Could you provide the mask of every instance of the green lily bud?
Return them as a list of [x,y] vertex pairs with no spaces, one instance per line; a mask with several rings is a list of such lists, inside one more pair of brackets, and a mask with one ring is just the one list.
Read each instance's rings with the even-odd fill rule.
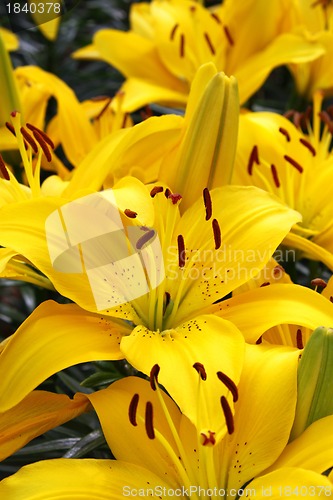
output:
[[0,126],[3,126],[9,120],[11,111],[20,111],[20,101],[15,79],[13,74],[13,70],[10,58],[3,39],[0,33],[0,92],[2,104],[0,108]]
[[204,188],[212,188],[229,184],[232,175],[237,142],[239,114],[239,105],[237,81],[234,77],[228,77],[223,73],[217,71],[213,64],[209,63],[200,67],[192,85],[190,98],[185,117],[185,131],[174,163],[175,168],[171,168],[167,157],[161,168],[160,178],[166,182],[174,192],[180,193],[183,197],[182,209],[186,208],[201,196]]
[[298,367],[298,392],[295,418],[291,434],[291,441],[298,437],[302,432],[314,422],[326,416],[333,414],[333,328],[318,327],[313,333],[304,349],[303,354]]

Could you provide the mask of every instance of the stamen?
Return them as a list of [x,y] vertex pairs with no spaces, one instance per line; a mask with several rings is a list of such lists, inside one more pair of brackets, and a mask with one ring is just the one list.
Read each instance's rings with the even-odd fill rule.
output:
[[316,151],[314,147],[313,147],[311,143],[306,140],[302,138],[299,139],[299,140],[301,144],[305,146],[311,152],[313,156],[316,156]]
[[4,179],[9,181],[10,179],[10,177],[7,168],[3,159],[0,153],[0,173],[1,175]]
[[173,204],[174,205],[178,203],[182,198],[183,197],[179,194],[175,193],[170,193],[168,197],[169,200],[170,198]]
[[256,344],[256,345],[260,345],[262,342],[262,336],[261,336],[257,339]]
[[30,135],[24,128],[23,125],[20,129],[20,131],[25,140],[29,143],[35,154],[39,153],[38,152],[38,147],[36,143],[32,137]]
[[41,147],[46,158],[48,162],[50,162],[52,158],[51,154],[47,146],[47,144],[42,135],[40,132],[34,129],[32,131],[35,138]]
[[46,143],[53,149],[55,148],[54,144],[52,140],[46,133],[35,126],[29,123],[26,124],[26,125],[28,129],[32,131],[34,130],[38,132],[43,138]]
[[303,172],[303,168],[299,163],[289,156],[288,155],[284,155],[284,159],[288,162],[294,167],[301,173]]
[[16,137],[16,133],[14,128],[12,124],[8,122],[6,122],[5,125],[8,130],[15,136],[13,137]]
[[165,189],[165,193],[164,193],[166,198],[168,199],[172,193],[170,189],[168,188]]
[[287,142],[290,142],[291,139],[289,134],[287,130],[285,128],[281,127],[280,126],[279,131],[280,133],[286,137]]
[[206,371],[204,367],[204,365],[199,362],[195,362],[197,363],[194,363],[193,368],[197,371],[200,376],[200,377],[204,382],[207,378],[207,376]]
[[280,265],[276,265],[273,270],[273,272],[274,278],[278,278],[282,276],[283,275],[285,271],[283,267]]
[[150,383],[152,390],[156,391],[156,384],[158,384],[158,376],[160,369],[160,368],[158,364],[155,364],[152,368],[150,372]]
[[216,52],[211,40],[208,34],[208,33],[205,32],[204,35],[204,37],[210,50],[213,56]]
[[137,216],[137,212],[135,212],[129,209],[125,209],[124,212],[125,215],[129,218],[136,218]]
[[253,171],[253,166],[255,162],[258,166],[260,163],[258,153],[258,147],[259,146],[255,145],[252,150],[249,158],[248,167],[248,174],[251,175],[252,175]]
[[147,435],[149,439],[154,439],[155,437],[154,429],[153,424],[153,408],[152,403],[148,401],[146,404],[145,417],[145,426]]
[[223,26],[223,29],[226,37],[230,45],[232,46],[234,45],[234,41],[229,30],[227,26]]
[[155,197],[157,193],[163,192],[163,190],[164,190],[162,186],[156,186],[150,191],[150,195],[153,199]]
[[233,397],[233,402],[236,402],[238,399],[238,390],[236,385],[232,379],[227,376],[227,375],[220,371],[216,373],[219,379],[227,388],[231,393]]
[[303,342],[302,333],[301,329],[297,329],[296,340],[296,344],[298,349],[303,349],[304,347]]
[[180,56],[182,59],[185,55],[185,38],[184,34],[181,34],[180,39]]
[[166,291],[164,295],[165,295],[165,297],[163,309],[163,313],[164,315],[166,311],[170,302],[171,298],[171,297],[170,293]]
[[278,176],[277,170],[274,164],[272,164],[271,167],[271,171],[273,178],[275,184],[278,189],[280,186],[280,182]]
[[270,285],[270,282],[263,282],[260,286],[260,287],[264,287]]
[[220,400],[223,412],[225,417],[227,428],[227,429],[230,436],[234,431],[234,422],[232,413],[229,405],[227,399],[223,396],[222,395]]
[[178,235],[177,239],[178,247],[178,264],[180,268],[183,268],[185,265],[185,246],[184,239],[182,235]]
[[323,279],[319,278],[314,278],[316,279],[311,280],[311,285],[317,287],[326,288],[327,284]]
[[140,237],[136,244],[136,248],[139,250],[141,250],[145,244],[155,236],[155,231],[152,229],[148,231],[141,237]]
[[139,394],[136,393],[132,398],[129,407],[129,418],[130,422],[133,426],[137,426],[136,415],[138,405],[139,401]]
[[211,13],[211,17],[216,20],[217,23],[220,24],[221,24],[221,21],[219,17],[216,13]]
[[199,434],[202,436],[201,444],[204,446],[211,445],[211,446],[215,445],[216,441],[215,436],[215,432],[213,432],[209,430],[208,433],[210,435],[206,436],[208,435],[204,433]]
[[212,205],[210,193],[207,187],[203,189],[203,195],[204,203],[206,211],[206,221],[207,221],[211,218],[212,214]]
[[215,245],[215,250],[219,249],[221,245],[221,232],[219,224],[217,220],[218,219],[213,219],[212,224],[213,231],[214,235]]
[[177,30],[179,26],[178,22],[173,28],[170,34],[170,40],[173,41]]
[[126,123],[129,115],[129,113],[125,113],[122,121],[121,128],[125,128],[126,127]]
[[97,115],[95,119],[98,120],[100,119],[107,109],[112,101],[112,98],[110,97],[108,97],[106,102],[99,114]]
[[331,134],[332,132],[333,134],[333,124],[329,114],[325,111],[320,111],[318,114],[320,118],[327,126]]

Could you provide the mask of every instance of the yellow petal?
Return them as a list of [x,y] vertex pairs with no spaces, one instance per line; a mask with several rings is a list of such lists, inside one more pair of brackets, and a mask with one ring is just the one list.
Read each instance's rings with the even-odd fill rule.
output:
[[260,499],[269,498],[273,500],[281,500],[281,498],[297,498],[301,497],[309,500],[316,498],[331,497],[333,493],[332,483],[326,477],[309,470],[298,468],[283,468],[256,479],[247,485],[246,489],[252,493],[250,495]]
[[[298,285],[276,284],[251,290],[236,296],[212,307],[209,311],[214,313],[234,323],[244,335],[247,342],[253,343],[266,331],[271,327],[282,324],[290,324],[303,326],[313,330],[319,326],[325,326],[330,327],[333,323],[333,304],[317,293],[307,288]],[[264,316],[262,313],[263,309],[265,312]]]
[[[303,251],[308,256],[313,259],[318,260],[324,263],[329,269],[333,271],[333,254],[321,246],[319,245],[321,244],[325,245],[325,241],[328,235],[332,234],[332,230],[331,227],[323,237],[319,236],[316,240],[319,244],[293,233],[287,235],[284,240],[284,244],[290,247],[299,249]],[[331,240],[329,243],[331,244]]]
[[[142,326],[136,327],[130,336],[124,337],[121,342],[121,350],[129,362],[136,368],[144,373],[149,374],[153,365],[157,363],[160,367],[159,381],[172,396],[184,414],[190,419],[200,432],[209,429],[217,433],[226,428],[220,403],[220,396],[224,395],[230,399],[230,394],[220,381],[216,375],[217,371],[222,371],[237,384],[242,367],[244,344],[242,336],[232,324],[212,316],[200,316],[174,329],[166,330],[162,333],[150,331]],[[196,362],[204,365],[207,375],[207,380],[198,382],[200,378],[193,366]]]
[[19,45],[19,41],[16,35],[10,31],[4,28],[0,28],[0,35],[2,38],[4,42],[5,46],[8,51],[13,51],[18,49]]
[[[56,459],[43,461],[21,468],[20,471],[0,482],[0,496],[9,500],[38,500],[42,499],[73,500],[123,500],[125,496],[137,496],[142,488],[151,487],[152,491],[159,486],[169,488],[163,477],[159,478],[151,472],[141,467],[135,465],[112,460],[76,459]],[[152,498],[162,498],[153,493]]]
[[54,41],[57,36],[60,24],[61,16],[59,1],[55,0],[39,0],[37,7],[36,3],[34,8],[30,6],[35,3],[33,0],[29,0],[31,14],[33,18],[35,23],[43,34],[48,40]]
[[47,301],[40,305],[19,328],[6,345],[1,354],[0,371],[2,382],[2,390],[0,396],[0,410],[5,411],[18,403],[30,392],[43,381],[56,372],[73,365],[87,361],[123,359],[119,347],[121,336],[130,332],[130,328],[124,323],[120,324],[112,322],[104,316],[91,314],[81,309],[74,304],[61,305],[51,301]]
[[328,416],[313,423],[296,439],[289,443],[281,455],[268,471],[283,467],[300,467],[314,471],[318,473],[322,473],[332,466],[332,456],[331,452],[333,445],[332,427],[333,421],[333,416]]
[[72,399],[65,395],[61,394],[55,394],[43,391],[34,391],[29,394],[17,405],[4,413],[0,413],[0,460],[2,460],[22,447],[34,438],[74,418],[89,409],[90,404],[84,395],[78,394]]
[[267,48],[251,57],[245,63],[239,67],[235,68],[234,75],[238,80],[241,105],[257,90],[267,77],[272,70],[277,66],[292,62],[301,63],[313,60],[320,56],[324,53],[324,48],[317,44],[306,41],[303,37],[292,34],[283,34],[275,39]]
[[[119,460],[126,461],[142,466],[161,477],[167,477],[169,482],[176,484],[178,477],[173,465],[172,457],[168,455],[158,439],[148,439],[145,427],[145,416],[146,404],[149,400],[153,406],[153,422],[155,433],[161,433],[170,445],[173,453],[177,453],[177,448],[156,392],[150,386],[149,382],[137,377],[126,377],[104,390],[87,395],[100,420],[104,435],[114,456]],[[179,429],[181,414],[175,403],[163,392],[163,399],[176,429]],[[136,417],[137,426],[133,426],[129,419],[129,409],[132,398],[135,394],[139,394],[139,401],[136,412]]]
[[228,482],[229,488],[238,486],[239,488],[272,464],[286,446],[292,425],[295,411],[297,392],[297,370],[299,351],[295,349],[247,345],[245,361],[238,389],[239,393],[239,400],[235,405],[235,412],[234,421],[235,431],[228,440],[228,449],[230,454]]

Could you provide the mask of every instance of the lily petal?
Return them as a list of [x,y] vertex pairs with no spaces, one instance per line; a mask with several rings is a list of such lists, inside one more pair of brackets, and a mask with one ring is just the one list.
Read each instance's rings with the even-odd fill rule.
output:
[[[142,466],[161,477],[167,476],[169,482],[176,484],[177,476],[172,460],[158,439],[149,439],[145,429],[145,411],[147,401],[151,402],[153,406],[153,419],[154,431],[162,434],[169,444],[172,452],[177,454],[177,448],[165,415],[162,409],[157,393],[152,390],[148,381],[135,377],[125,377],[106,389],[87,395],[99,418],[106,439],[114,456],[119,460],[125,461]],[[163,399],[176,429],[180,427],[181,414],[175,403],[163,392]],[[140,397],[135,415],[137,426],[131,425],[129,418],[129,409],[132,398],[136,394]],[[126,444],[124,447],[124,436],[126,436]]]
[[267,77],[273,68],[291,62],[300,63],[309,61],[317,58],[324,54],[324,48],[317,44],[306,41],[304,37],[288,33],[277,37],[266,49],[250,58],[240,67],[235,68],[234,75],[238,80],[241,105],[257,90]]
[[269,498],[273,500],[281,500],[282,497],[296,497],[301,496],[306,499],[310,500],[314,498],[321,498],[323,495],[328,497],[332,496],[333,490],[332,484],[327,477],[323,476],[312,471],[299,468],[283,468],[256,479],[249,483],[247,487],[256,498]]
[[[167,483],[144,468],[118,461],[110,460],[78,459],[55,459],[35,463],[22,468],[16,474],[0,482],[0,497],[15,500],[36,500],[40,499],[75,500],[122,500],[126,494],[130,496],[132,491],[137,494],[140,488],[156,488],[157,486],[168,487]],[[151,498],[160,498],[154,494]]]
[[[240,376],[243,362],[244,344],[242,336],[238,330],[231,323],[212,316],[200,316],[174,329],[165,330],[162,335],[158,332],[153,332],[142,326],[136,327],[130,336],[124,337],[121,342],[121,350],[128,361],[137,369],[145,373],[149,373],[155,363],[160,366],[159,380],[171,394],[183,413],[190,419],[200,432],[208,429],[214,432],[225,430],[225,423],[220,404],[220,396],[224,395],[230,399],[230,392],[225,388],[216,375],[217,371],[222,371],[237,384]],[[207,380],[201,380],[193,366],[196,362],[204,365],[207,375]],[[201,409],[198,415],[197,408]]]
[[[333,304],[317,293],[305,287],[297,285],[279,284],[254,289],[236,296],[213,306],[208,312],[216,314],[234,323],[244,335],[247,342],[253,343],[270,328],[277,325],[286,324],[300,325],[309,328],[313,330],[321,325],[329,327],[333,324]],[[265,315],[261,314],[264,309]]]
[[[269,347],[265,346],[253,346],[247,345],[245,361],[238,389],[240,397],[235,406],[235,413],[234,422],[235,432],[229,437],[230,456],[228,482],[229,488],[236,487],[240,488],[252,478],[258,475],[278,457],[287,444],[295,413],[297,390],[297,370],[299,353],[297,349]],[[276,384],[277,373],[280,379]],[[222,462],[222,468],[226,465]]]
[[322,473],[332,466],[332,458],[333,438],[332,434],[333,416],[328,416],[314,422],[296,439],[289,443],[281,455],[273,465],[267,470],[268,472],[282,467],[300,467]]
[[81,309],[74,304],[61,305],[51,301],[47,301],[39,306],[27,319],[10,339],[1,354],[0,375],[2,382],[2,388],[0,396],[0,410],[5,411],[18,403],[40,383],[56,372],[78,363],[89,361],[123,359],[123,355],[120,351],[119,346],[122,335],[130,334],[131,329],[127,324],[114,322],[103,316],[89,313]]
[[0,414],[0,460],[4,459],[22,447],[34,438],[74,418],[89,409],[90,404],[86,397],[82,394],[76,394],[72,400],[67,395],[50,393],[45,391],[33,391],[24,398],[19,404],[7,411]]

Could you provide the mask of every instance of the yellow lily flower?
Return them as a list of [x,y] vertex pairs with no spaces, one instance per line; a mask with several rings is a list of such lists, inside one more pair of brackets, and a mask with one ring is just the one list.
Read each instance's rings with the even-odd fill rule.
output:
[[[124,378],[106,389],[87,396],[97,412],[107,441],[117,460],[67,459],[48,460],[23,467],[20,471],[0,483],[0,494],[5,498],[32,500],[39,498],[71,498],[78,500],[95,498],[120,499],[126,496],[146,496],[157,498],[176,496],[198,500],[202,498],[237,498],[241,496],[278,499],[284,496],[296,496],[299,490],[306,499],[333,495],[333,486],[329,478],[320,474],[332,464],[331,449],[333,444],[331,429],[333,417],[327,417],[313,424],[294,442],[287,444],[295,410],[296,398],[296,376],[298,352],[284,348],[274,349],[261,346],[248,346],[244,366],[239,384],[233,385],[221,377],[220,386],[227,382],[236,402],[234,417],[222,396],[218,417],[228,423],[223,435],[217,436],[212,433],[198,433],[202,416],[206,409],[197,400],[195,424],[191,423],[170,398],[157,386],[157,369],[151,374],[151,383],[135,377]],[[198,393],[207,382],[199,376],[196,382]],[[211,396],[219,398],[221,392],[218,388]],[[314,437],[315,430],[319,433]]]
[[229,0],[210,11],[198,2],[186,0],[155,0],[148,4],[144,3],[132,5],[131,20],[132,30],[127,33],[115,30],[101,30],[95,34],[92,45],[75,52],[74,57],[100,59],[112,64],[126,76],[127,80],[122,88],[125,93],[124,106],[125,111],[131,111],[151,102],[160,102],[177,107],[184,107],[187,101],[190,85],[198,68],[203,64],[212,61],[220,71],[224,71],[228,76],[234,75],[238,79],[241,105],[245,102],[263,83],[273,68],[288,63],[299,63],[315,59],[325,52],[319,44],[307,40],[301,35],[283,32],[284,21],[289,7],[289,2],[272,0],[269,5],[263,0],[248,1],[241,4]]
[[[286,245],[303,251],[306,256],[324,262],[332,271],[333,267],[333,251],[332,194],[330,189],[333,164],[333,158],[331,152],[331,119],[328,113],[320,111],[321,107],[322,94],[317,93],[314,98],[313,126],[311,125],[308,116],[294,115],[303,122],[307,133],[282,116],[270,112],[246,113],[240,117],[239,139],[232,183],[239,185],[255,185],[279,197],[283,203],[301,213],[303,217],[302,222],[295,225],[284,241]],[[321,133],[321,119],[325,125]]]
[[0,36],[2,39],[4,43],[6,50],[10,51],[14,51],[18,49],[19,45],[19,41],[16,35],[10,31],[4,28],[0,28]]
[[306,30],[307,39],[318,42],[325,50],[324,54],[317,59],[312,61],[295,64],[291,64],[289,67],[294,77],[297,89],[300,94],[309,100],[311,100],[313,93],[318,90],[324,91],[326,95],[333,95],[333,72],[331,62],[333,54],[333,6],[330,0],[294,0],[291,6],[290,11],[291,18],[290,21],[292,30],[296,33]]
[[[82,330],[74,314],[90,316],[78,307],[46,303],[37,308],[6,345],[1,355],[0,376],[3,383],[0,404],[3,411],[17,403],[51,373],[76,363],[92,360],[125,358],[140,371],[148,373],[155,362],[161,366],[161,382],[171,391],[182,410],[190,419],[194,419],[192,400],[198,396],[192,392],[194,373],[193,364],[209,358],[208,374],[219,371],[222,363],[229,378],[237,382],[241,368],[244,338],[231,321],[205,314],[206,309],[260,270],[291,226],[298,220],[299,216],[274,200],[265,192],[252,188],[226,187],[204,192],[204,196],[180,216],[178,206],[182,198],[159,185],[150,190],[134,179],[126,179],[116,185],[113,191],[126,227],[153,227],[159,237],[166,277],[158,286],[143,291],[141,296],[126,303],[122,300],[115,307],[112,298],[117,289],[110,288],[105,279],[99,279],[97,289],[98,305],[86,272],[62,272],[52,266],[46,240],[45,220],[63,204],[51,199],[33,199],[3,207],[0,223],[1,244],[21,254],[47,277],[61,294],[68,297],[91,313],[96,330],[91,329],[86,344],[82,341]],[[202,403],[207,408],[206,427],[218,429],[220,424],[216,419],[218,402],[210,400],[208,388],[218,385],[218,381],[209,376],[207,388],[201,395]],[[96,351],[96,334],[100,340],[101,350]],[[55,316],[65,327],[55,326]],[[46,334],[42,337],[36,334],[41,327]],[[256,260],[246,259],[250,251]],[[183,379],[182,386],[178,384],[179,376]],[[319,318],[327,321],[326,313]],[[178,375],[169,369],[171,364]],[[23,361],[22,352],[28,354]],[[121,282],[131,277],[126,275]],[[97,315],[97,309],[104,311]]]

